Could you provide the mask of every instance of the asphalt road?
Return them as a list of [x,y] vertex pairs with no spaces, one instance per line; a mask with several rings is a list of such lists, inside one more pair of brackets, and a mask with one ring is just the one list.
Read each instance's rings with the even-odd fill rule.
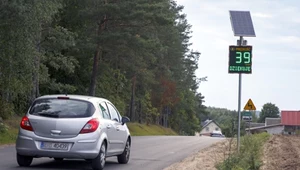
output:
[[[160,170],[187,157],[192,154],[197,152],[202,149],[207,147],[223,139],[219,138],[203,137],[191,136],[147,136],[143,137],[133,137],[132,141],[131,156],[129,163],[125,165],[118,164],[116,157],[108,158],[105,166],[105,170]],[[26,168],[18,166],[15,156],[16,152],[14,146],[5,146],[0,148],[0,170],[27,170],[31,169],[36,170],[91,170],[90,164],[88,162],[81,160],[65,160],[61,162],[56,162],[52,159],[48,158],[38,158],[34,159],[30,167]]]

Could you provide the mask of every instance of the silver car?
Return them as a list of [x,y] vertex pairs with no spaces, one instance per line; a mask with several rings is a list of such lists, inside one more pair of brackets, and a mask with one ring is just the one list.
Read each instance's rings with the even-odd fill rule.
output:
[[50,95],[37,98],[33,103],[25,116],[21,120],[19,132],[16,143],[17,159],[19,166],[29,166],[32,162],[33,158],[46,157],[54,158],[58,162],[65,158],[76,159],[84,159],[91,162],[93,170],[101,170],[104,168],[106,157],[117,156],[119,164],[125,164],[129,161],[131,142],[131,138],[129,130],[125,122],[129,122],[129,118],[121,116],[116,108],[111,102],[106,99],[88,96],[72,95]]

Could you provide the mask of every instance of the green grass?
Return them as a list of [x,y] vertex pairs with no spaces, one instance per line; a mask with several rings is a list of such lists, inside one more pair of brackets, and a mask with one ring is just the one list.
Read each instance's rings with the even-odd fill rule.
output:
[[8,131],[4,132],[0,132],[0,145],[10,144],[14,144],[15,143],[18,132],[18,129],[8,129]]
[[262,158],[263,147],[264,143],[268,140],[271,135],[267,133],[259,133],[261,134],[249,135],[243,136],[241,139],[240,151],[239,153],[235,151],[226,158],[223,162],[215,166],[219,170],[229,170],[227,169],[234,170],[259,170],[262,164],[261,158]]
[[132,136],[144,136],[159,135],[157,136],[164,135],[179,135],[171,129],[169,128],[165,128],[161,126],[157,125],[150,125],[135,123],[127,123],[127,125],[129,129]]
[[[135,123],[127,123],[127,125],[129,129],[132,136],[140,136],[167,135],[179,135],[171,129],[169,128],[165,128],[161,126],[157,125],[150,125]],[[22,117],[13,117],[9,119],[4,121],[4,125],[0,125],[0,145],[9,144],[13,144],[15,143],[21,118]]]
[[21,118],[19,117],[11,117],[10,119],[6,120],[3,123],[5,124],[0,124],[0,145],[8,144],[12,144],[15,143],[18,132],[19,125]]

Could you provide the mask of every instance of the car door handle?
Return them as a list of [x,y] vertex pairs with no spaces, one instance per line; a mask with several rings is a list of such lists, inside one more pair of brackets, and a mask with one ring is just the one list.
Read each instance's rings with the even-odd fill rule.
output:
[[111,125],[107,125],[107,129],[110,129],[111,127]]
[[118,127],[116,127],[116,130],[119,131],[121,129]]
[[59,130],[51,130],[51,135],[54,136],[59,136],[61,133],[61,131]]

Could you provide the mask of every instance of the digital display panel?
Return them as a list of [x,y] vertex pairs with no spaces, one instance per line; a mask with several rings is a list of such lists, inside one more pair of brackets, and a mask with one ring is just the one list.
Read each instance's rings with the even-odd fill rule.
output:
[[228,72],[231,73],[242,73],[251,74],[252,72],[252,46],[229,46],[229,65]]

